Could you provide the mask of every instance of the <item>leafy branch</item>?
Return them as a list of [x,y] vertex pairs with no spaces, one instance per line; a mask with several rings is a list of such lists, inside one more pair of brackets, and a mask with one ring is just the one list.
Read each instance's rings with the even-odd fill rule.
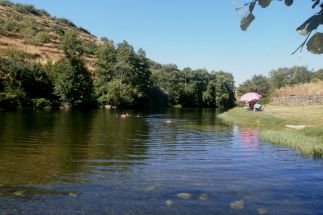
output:
[[[297,32],[302,35],[307,36],[303,43],[292,53],[293,56],[298,50],[302,51],[303,47],[307,44],[307,50],[312,53],[317,54],[323,54],[323,33],[317,32],[310,38],[311,33],[316,30],[319,26],[323,24],[323,3],[321,3],[321,0],[312,0],[313,4],[311,9],[315,9],[320,4],[320,11],[312,16],[296,29]],[[241,20],[240,25],[241,30],[246,31],[250,25],[255,19],[255,16],[253,15],[253,11],[258,2],[259,7],[265,8],[269,6],[272,0],[253,0],[243,4],[236,9],[236,11],[242,10],[243,8],[248,7],[248,11]],[[293,0],[276,0],[279,1],[284,1],[286,6],[290,6],[293,4]]]

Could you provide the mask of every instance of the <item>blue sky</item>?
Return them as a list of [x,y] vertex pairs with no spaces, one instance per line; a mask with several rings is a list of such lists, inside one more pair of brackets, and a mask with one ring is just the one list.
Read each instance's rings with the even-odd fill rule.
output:
[[162,64],[175,63],[179,68],[190,67],[194,69],[203,68],[216,71],[221,70],[232,73],[237,84],[241,83],[256,74],[268,75],[271,70],[281,67],[304,66],[315,70],[323,67],[322,55],[312,55],[305,50],[292,56],[290,55],[303,41],[305,37],[298,34],[295,29],[315,12],[311,7],[311,0],[297,0],[292,7],[287,7],[281,2],[274,0],[269,8],[263,9],[257,6],[254,12],[256,19],[246,32],[241,31],[239,25],[242,14],[238,14],[234,9],[248,0],[130,0],[37,0],[16,0],[12,2],[33,4],[37,9],[45,9],[53,16],[66,18],[72,21],[78,26],[85,28],[98,37],[106,37],[118,43],[126,40],[136,48],[143,48],[146,52],[148,57]]

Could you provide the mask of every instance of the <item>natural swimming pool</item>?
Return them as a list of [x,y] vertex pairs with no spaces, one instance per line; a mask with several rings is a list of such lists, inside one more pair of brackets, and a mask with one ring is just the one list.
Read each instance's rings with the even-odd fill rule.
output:
[[149,113],[129,112],[130,116],[126,119],[120,119],[115,111],[99,110],[84,112],[73,111],[67,112],[0,112],[0,214],[319,214],[323,213],[323,175],[322,160],[306,159],[287,148],[260,141],[256,130],[223,125],[216,117],[216,110],[206,109],[181,109]]

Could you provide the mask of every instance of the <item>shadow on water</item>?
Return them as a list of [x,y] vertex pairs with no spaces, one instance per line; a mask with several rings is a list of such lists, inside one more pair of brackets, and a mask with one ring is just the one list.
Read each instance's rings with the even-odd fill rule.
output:
[[115,115],[103,110],[91,112],[80,112],[76,111],[66,112],[33,112],[1,113],[0,118],[1,123],[0,126],[1,131],[0,136],[0,184],[22,184],[49,183],[55,181],[64,181],[75,182],[85,179],[84,175],[81,178],[78,173],[85,174],[89,170],[90,164],[99,163],[101,167],[105,164],[113,163],[113,160],[123,160],[123,166],[136,164],[133,162],[125,162],[130,159],[129,154],[140,155],[142,159],[145,152],[145,146],[137,147],[133,143],[136,139],[136,135],[141,135],[141,139],[147,134],[148,128],[144,121],[139,119],[134,120],[130,119],[125,120],[121,120],[115,117]]

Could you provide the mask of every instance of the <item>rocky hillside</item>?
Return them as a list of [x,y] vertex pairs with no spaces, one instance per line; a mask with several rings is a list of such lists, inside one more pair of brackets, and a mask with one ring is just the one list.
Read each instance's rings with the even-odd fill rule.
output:
[[73,30],[77,32],[82,41],[84,51],[84,55],[83,57],[89,69],[93,71],[93,66],[94,60],[93,55],[96,48],[102,42],[92,35],[86,30],[77,26],[69,20],[62,18],[58,18],[51,16],[46,10],[39,10],[30,5],[15,4],[4,0],[0,0],[0,51],[13,48],[21,50],[33,56],[35,60],[41,63],[45,63],[49,61],[55,62],[63,56],[63,52],[60,47],[60,43],[65,32],[69,30]]

